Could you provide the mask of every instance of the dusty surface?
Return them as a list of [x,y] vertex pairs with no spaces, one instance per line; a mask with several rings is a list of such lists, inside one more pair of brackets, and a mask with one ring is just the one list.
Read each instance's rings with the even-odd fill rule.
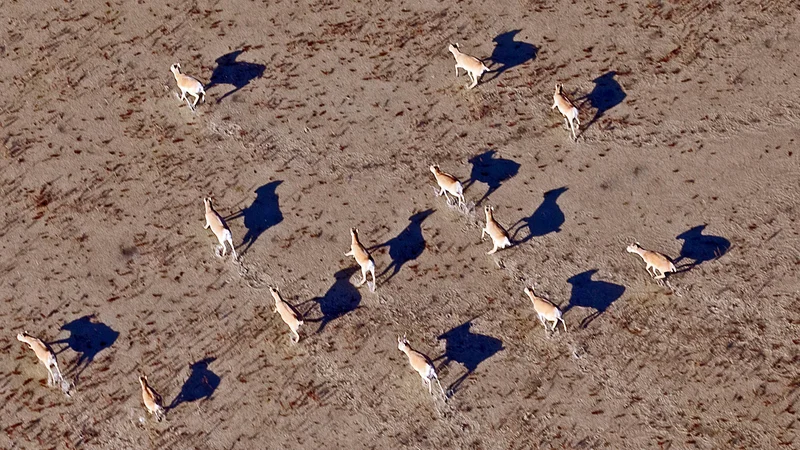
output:
[[[0,194],[2,199],[0,414],[0,448],[636,448],[798,448],[799,442],[798,263],[800,10],[790,1],[577,2],[555,2],[304,2],[2,1]],[[45,386],[45,368],[13,337],[21,328],[50,342],[75,389],[71,399]],[[215,239],[203,226],[202,197],[210,194],[228,222],[242,257],[240,263],[214,256]],[[431,398],[395,343],[400,334],[433,359],[451,399]],[[474,211],[464,215],[435,197],[429,165],[435,162],[464,180]],[[375,259],[380,277],[376,294],[353,287],[361,277],[347,252],[350,226],[358,226]],[[650,280],[639,257],[624,251],[634,239],[675,259],[682,272],[668,278],[674,291]],[[453,40],[497,70],[468,92],[445,46]],[[211,87],[195,115],[177,99],[169,65],[175,62]],[[526,282],[561,307],[570,331],[544,332],[523,292]],[[581,107],[582,134],[572,143],[558,114],[551,111],[553,85],[560,80]],[[479,242],[483,205],[489,203],[518,244],[489,257],[490,242]],[[271,310],[270,283],[306,316],[300,344],[290,346],[288,329]],[[170,406],[165,423],[146,419],[136,377],[143,372]]]

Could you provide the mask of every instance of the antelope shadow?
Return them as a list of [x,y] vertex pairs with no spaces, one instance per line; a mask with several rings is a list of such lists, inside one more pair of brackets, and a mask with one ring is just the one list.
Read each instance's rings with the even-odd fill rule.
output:
[[[521,30],[514,30],[498,34],[493,40],[495,47],[492,54],[489,59],[493,62],[491,70],[494,74],[488,81],[493,80],[506,71],[526,63],[535,59],[538,52],[538,48],[532,44],[521,41],[514,41],[515,36],[521,32]],[[496,69],[495,65],[500,65]]]
[[573,276],[566,281],[572,285],[571,297],[568,304],[563,313],[565,313],[574,307],[584,307],[596,310],[581,321],[581,327],[585,328],[595,319],[604,313],[610,306],[615,301],[621,297],[625,290],[624,286],[604,281],[600,281],[592,280],[592,276],[599,270],[593,269],[578,274]]
[[226,84],[233,85],[234,89],[226,93],[216,101],[220,102],[226,97],[233,94],[247,85],[253,80],[261,77],[266,69],[265,65],[235,60],[243,53],[243,50],[235,50],[216,59],[217,66],[213,70],[210,82],[206,87],[207,90],[219,84]]
[[425,241],[422,234],[421,223],[429,216],[433,213],[432,208],[424,211],[416,213],[409,217],[410,224],[395,237],[381,244],[371,247],[370,250],[388,246],[389,248],[388,253],[392,260],[391,264],[381,273],[377,276],[380,277],[392,270],[392,272],[385,281],[389,280],[397,274],[405,263],[415,260],[422,254],[425,248]]
[[209,357],[194,363],[190,365],[191,372],[188,378],[183,385],[180,392],[172,402],[167,409],[172,409],[183,403],[206,399],[210,398],[220,384],[220,377],[208,368],[209,364],[213,362],[217,358]]
[[474,318],[440,335],[437,339],[445,341],[446,348],[444,354],[433,361],[445,360],[440,366],[448,365],[452,360],[466,367],[466,372],[450,385],[448,389],[448,395],[455,393],[461,385],[478,367],[482,363],[503,349],[502,340],[490,336],[473,333],[470,330]]
[[627,95],[623,90],[621,86],[614,78],[616,75],[616,71],[610,71],[593,80],[594,86],[591,92],[585,96],[579,99],[587,101],[591,107],[596,110],[594,115],[590,121],[586,123],[581,132],[590,127],[609,110],[618,105],[625,99]]
[[283,221],[283,217],[280,209],[279,198],[276,192],[277,187],[283,182],[280,179],[266,184],[260,187],[255,190],[256,198],[251,205],[243,209],[237,213],[225,219],[228,220],[236,219],[240,217],[244,217],[244,225],[247,231],[240,246],[244,246],[244,249],[240,250],[240,254],[244,254],[265,231]]
[[318,304],[322,315],[320,319],[303,319],[308,322],[321,322],[316,332],[317,334],[321,333],[330,322],[351,312],[358,309],[362,297],[358,289],[349,281],[353,274],[360,270],[355,266],[340,270],[333,275],[335,279],[334,283],[323,296],[311,299]]
[[[675,237],[684,241],[682,248],[680,252],[680,257],[675,260],[676,268],[680,271],[689,270],[694,267],[705,262],[714,260],[724,255],[730,249],[731,245],[730,241],[720,236],[708,235],[702,234],[708,224],[704,224],[693,227]],[[688,259],[693,261],[676,266],[678,263]]]
[[[543,201],[533,213],[528,217],[519,220],[514,226],[521,224],[513,233],[513,239],[516,244],[527,242],[534,237],[543,236],[553,232],[557,233],[561,231],[561,226],[565,221],[565,217],[561,209],[557,203],[558,197],[569,189],[566,186],[548,191],[543,194]],[[517,240],[517,236],[523,228],[527,228],[527,235]]]
[[74,369],[76,380],[101,351],[112,346],[119,336],[119,333],[103,323],[95,321],[95,314],[87,315],[63,325],[61,329],[71,332],[68,338],[53,342],[50,344],[64,343],[71,349],[80,355]]
[[501,158],[494,158],[497,153],[495,150],[489,150],[471,158],[469,161],[472,165],[472,169],[470,177],[463,190],[465,190],[477,181],[485,184],[489,187],[487,191],[475,204],[479,205],[501,186],[501,184],[516,175],[521,165],[512,160]]

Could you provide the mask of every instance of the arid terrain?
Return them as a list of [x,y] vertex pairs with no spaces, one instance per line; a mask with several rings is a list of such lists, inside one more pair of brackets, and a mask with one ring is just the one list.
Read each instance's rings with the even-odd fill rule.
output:
[[[0,449],[393,449],[397,448],[476,449],[800,449],[800,223],[800,5],[792,0],[540,1],[107,1],[0,0],[0,118],[3,145],[0,152],[0,328]],[[15,335],[23,329],[50,344],[73,387],[71,398],[46,385],[46,369]],[[396,344],[400,335],[432,359],[449,398],[431,395]],[[215,256],[216,238],[204,228],[204,197],[209,195],[230,226],[240,259]],[[377,292],[357,287],[361,274],[349,251],[349,229],[357,226],[377,265]],[[651,279],[640,257],[625,250],[634,241],[672,257],[678,269],[663,286]],[[461,212],[434,194],[432,163],[462,179],[470,209]],[[568,331],[545,332],[522,289],[527,285],[562,308]],[[181,99],[169,66],[176,62],[206,85],[207,99],[192,112]],[[578,141],[572,141],[560,114],[552,109],[554,84],[561,82],[581,111]],[[492,242],[480,239],[485,204],[509,231],[515,246],[486,256]],[[456,79],[451,41],[492,68],[471,91],[464,71]],[[274,309],[268,286],[275,286],[305,318],[297,345]],[[141,404],[140,373],[164,398],[167,420],[156,423]]]

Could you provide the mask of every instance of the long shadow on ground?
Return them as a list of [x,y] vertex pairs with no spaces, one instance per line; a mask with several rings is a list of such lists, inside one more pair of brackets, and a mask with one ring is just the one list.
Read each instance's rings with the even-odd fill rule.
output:
[[469,161],[472,165],[471,177],[464,187],[464,191],[477,181],[488,185],[488,191],[475,204],[479,205],[500,187],[502,183],[517,175],[520,165],[513,160],[495,157],[497,152],[494,150],[489,150],[470,159]]
[[323,297],[314,298],[312,301],[318,304],[323,317],[318,319],[303,319],[307,322],[321,322],[316,333],[321,333],[330,322],[351,312],[358,309],[362,297],[358,289],[351,283],[350,278],[360,269],[356,266],[352,266],[341,270],[334,274],[335,281]]
[[448,365],[452,360],[466,367],[466,372],[449,386],[448,391],[451,395],[457,391],[461,385],[477,368],[484,361],[503,349],[502,341],[490,336],[473,333],[469,330],[474,318],[440,335],[437,339],[446,341],[446,349],[444,354],[435,360],[445,359],[442,365]]
[[266,184],[255,190],[256,198],[251,205],[224,219],[229,220],[236,219],[240,217],[244,217],[244,225],[247,231],[240,246],[239,254],[244,254],[256,241],[265,231],[283,221],[283,216],[280,209],[279,200],[276,189],[283,181],[277,180]]
[[389,240],[384,243],[370,248],[370,250],[376,249],[387,246],[390,248],[388,252],[393,262],[377,277],[381,277],[392,269],[392,274],[384,281],[388,281],[397,274],[405,263],[415,260],[422,254],[425,248],[425,242],[422,232],[421,225],[424,220],[433,213],[432,208],[424,211],[416,213],[409,217],[409,223],[405,229],[400,232],[397,236]]
[[596,111],[591,120],[582,127],[582,132],[592,126],[598,120],[609,110],[618,105],[625,99],[627,95],[623,90],[620,84],[614,79],[616,71],[610,71],[594,79],[594,86],[592,92],[577,100],[586,100]]
[[233,94],[246,86],[253,80],[261,77],[266,69],[265,65],[235,60],[245,51],[241,50],[235,50],[216,59],[217,65],[213,71],[210,82],[206,87],[207,90],[217,85],[222,84],[234,85],[234,89],[226,93],[216,101],[220,102],[225,98]]
[[722,256],[727,253],[731,246],[730,241],[720,236],[708,235],[702,233],[708,224],[704,224],[693,227],[675,237],[684,241],[680,254],[680,257],[675,260],[676,264],[688,259],[692,261],[686,263],[677,268],[681,271],[689,270],[694,267],[705,262],[714,260]]
[[189,377],[183,385],[179,394],[171,403],[167,409],[172,409],[185,402],[193,402],[198,400],[210,398],[220,384],[220,377],[208,368],[209,364],[213,362],[217,358],[209,357],[191,364],[191,372]]
[[66,343],[68,347],[80,355],[75,367],[75,378],[77,379],[101,351],[112,346],[119,336],[118,332],[101,322],[97,322],[94,315],[87,315],[61,326],[61,329],[70,332],[70,336],[66,339],[53,342],[50,344],[62,343]]
[[567,280],[572,286],[572,293],[568,304],[563,313],[565,313],[574,307],[584,307],[596,310],[581,321],[580,328],[585,328],[595,319],[604,313],[610,306],[615,301],[620,298],[625,291],[625,287],[609,282],[592,280],[592,276],[599,270],[593,269],[575,275]]
[[[522,219],[511,227],[521,224],[513,233],[513,240],[517,243],[523,243],[528,241],[534,237],[544,236],[550,233],[556,233],[561,231],[561,226],[565,221],[565,217],[557,202],[559,196],[568,190],[566,186],[543,193],[543,201],[535,211],[528,217]],[[527,229],[527,234],[518,239],[517,236],[522,229]]]
[[495,47],[491,56],[492,66],[491,68],[493,76],[486,81],[494,80],[505,72],[535,59],[538,52],[538,48],[530,43],[513,40],[522,30],[514,30],[498,34],[493,40]]

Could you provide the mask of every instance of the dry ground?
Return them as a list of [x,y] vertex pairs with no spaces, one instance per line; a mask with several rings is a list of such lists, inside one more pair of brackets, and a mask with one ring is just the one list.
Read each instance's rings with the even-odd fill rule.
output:
[[[790,0],[603,2],[264,1],[1,1],[0,82],[2,237],[1,268],[0,448],[485,448],[799,448],[798,264],[800,9]],[[64,371],[76,385],[71,399],[44,385],[46,371],[14,337],[21,328],[52,343]],[[435,360],[450,401],[430,397],[395,344],[399,334]],[[214,257],[214,238],[203,227],[202,197],[210,194],[229,221],[242,261]],[[428,167],[433,161],[465,180],[474,211],[463,215],[435,197]],[[352,287],[360,276],[347,252],[350,226],[357,226],[373,252],[380,276],[377,293]],[[623,251],[633,239],[676,258],[683,271],[669,278],[674,291],[650,280],[639,257]],[[453,40],[497,70],[468,92],[464,74],[456,80],[446,45]],[[563,308],[569,332],[544,333],[522,291],[527,282]],[[575,144],[550,106],[554,83],[562,81],[582,108],[582,134]],[[169,65],[176,62],[211,87],[195,115],[177,99]],[[479,242],[482,205],[489,203],[519,243],[489,257],[490,242]],[[307,317],[300,344],[290,346],[288,329],[271,310],[270,283]],[[143,372],[171,407],[163,423],[146,420],[136,379]]]

